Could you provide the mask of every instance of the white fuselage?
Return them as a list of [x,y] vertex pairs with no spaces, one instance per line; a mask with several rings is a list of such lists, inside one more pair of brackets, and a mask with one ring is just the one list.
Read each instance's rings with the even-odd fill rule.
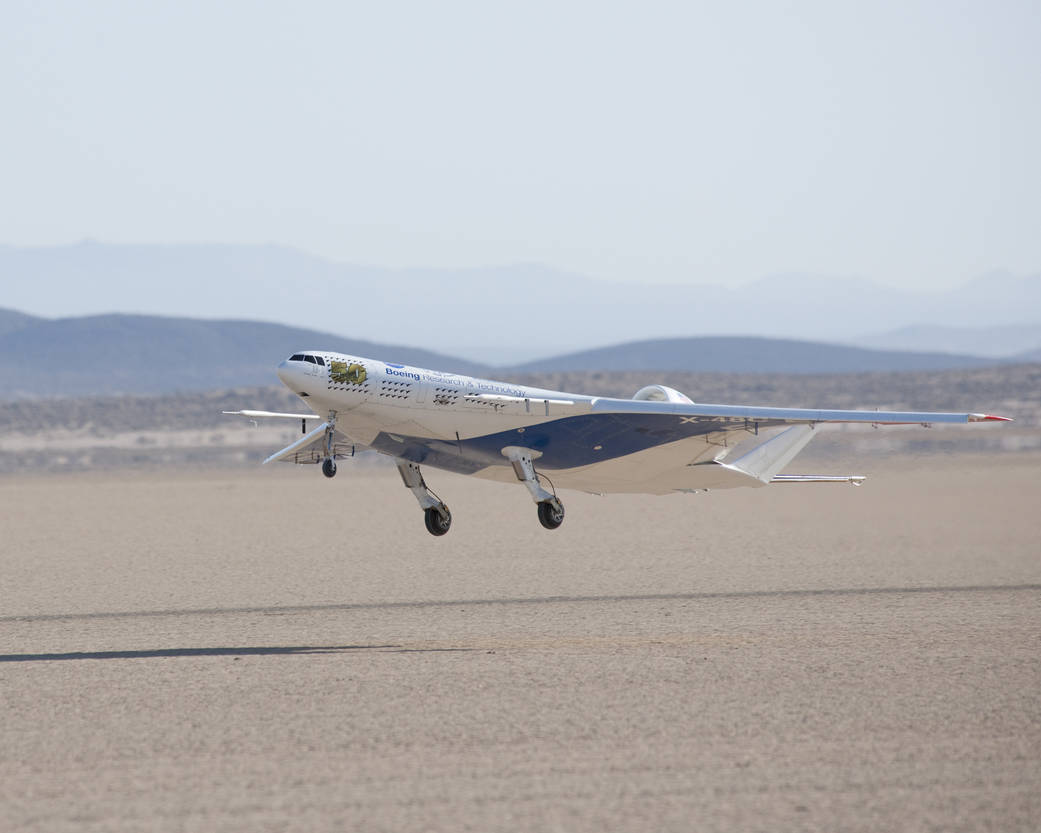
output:
[[[593,404],[610,400],[471,377],[324,351],[308,351],[279,364],[278,377],[322,418],[335,411],[336,430],[358,445],[399,459],[494,480],[513,481],[516,477],[503,448],[531,447],[542,471],[551,471],[558,486],[596,492],[625,491],[664,493],[677,489],[725,485],[714,475],[711,482],[695,482],[689,464],[718,455],[721,447],[705,437],[675,436],[666,441],[648,440],[644,434],[622,443],[607,418],[589,415]],[[662,472],[667,469],[675,470],[674,477]]]
[[[546,390],[322,351],[312,351],[304,355],[323,360],[324,364],[287,360],[279,365],[277,373],[284,384],[303,399],[319,416],[336,411],[337,428],[360,446],[371,446],[381,433],[399,431],[449,441],[484,435],[499,428],[497,417],[510,415],[510,423],[535,424],[565,415],[557,403],[591,402],[592,397]],[[348,366],[348,374],[338,377],[333,371],[337,363]],[[362,372],[349,372],[359,366]]]

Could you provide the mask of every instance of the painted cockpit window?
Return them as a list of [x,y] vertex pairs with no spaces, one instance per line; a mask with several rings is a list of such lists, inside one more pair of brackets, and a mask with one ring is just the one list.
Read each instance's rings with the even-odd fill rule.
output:
[[295,354],[290,357],[289,361],[304,361],[305,359],[304,354]]

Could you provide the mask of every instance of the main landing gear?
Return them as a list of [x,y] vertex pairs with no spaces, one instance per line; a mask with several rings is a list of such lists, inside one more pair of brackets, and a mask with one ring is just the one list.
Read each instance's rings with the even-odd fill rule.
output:
[[322,462],[321,468],[325,477],[330,478],[334,477],[337,471],[336,461],[331,457],[326,457]]
[[543,488],[534,467],[534,461],[541,453],[527,448],[510,446],[502,449],[501,453],[510,460],[516,476],[528,489],[537,506],[538,519],[544,528],[552,530],[557,529],[564,521],[564,506],[557,496]]
[[425,524],[427,529],[432,535],[441,536],[449,531],[451,524],[451,514],[446,505],[427,487],[418,464],[398,458],[397,467],[405,486],[412,491],[424,513]]
[[[517,447],[509,447],[502,450],[503,455],[510,459],[517,477],[528,489],[537,506],[538,519],[542,526],[551,530],[560,527],[564,519],[564,506],[557,496],[543,488],[534,468],[533,459],[539,456],[539,452]],[[397,467],[405,486],[413,492],[423,512],[426,528],[432,535],[441,536],[447,533],[451,526],[451,514],[444,502],[428,488],[423,477],[419,464],[398,458]]]

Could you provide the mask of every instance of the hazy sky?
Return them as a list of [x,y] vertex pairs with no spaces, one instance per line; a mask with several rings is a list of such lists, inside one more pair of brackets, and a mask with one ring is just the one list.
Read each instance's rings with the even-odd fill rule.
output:
[[864,276],[885,283],[926,288],[952,285],[996,268],[1037,273],[1041,265],[1041,3],[1026,2],[514,2],[61,2],[0,0],[0,244],[65,244],[89,237],[108,242],[270,242],[291,245],[335,260],[386,265],[458,266],[536,261],[615,280],[736,284],[784,271]]

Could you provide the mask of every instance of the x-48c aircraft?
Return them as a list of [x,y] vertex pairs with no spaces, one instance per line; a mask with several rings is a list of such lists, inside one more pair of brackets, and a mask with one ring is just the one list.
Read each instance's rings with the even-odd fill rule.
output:
[[[416,496],[430,534],[443,536],[449,529],[452,517],[446,504],[426,486],[421,465],[501,481],[521,481],[536,504],[540,523],[549,530],[561,526],[565,509],[555,489],[570,488],[593,493],[668,493],[798,482],[861,482],[864,477],[779,474],[807,444],[824,423],[919,424],[1009,421],[1004,417],[973,413],[896,412],[795,409],[694,403],[682,393],[658,384],[640,389],[631,400],[582,395],[532,388],[322,351],[295,353],[278,366],[278,378],[312,408],[312,413],[291,414],[249,410],[226,412],[251,417],[302,419],[303,437],[265,460],[317,464],[328,478],[336,475],[336,461],[359,450],[373,450],[394,458],[404,483]],[[320,423],[308,431],[308,420]]]

